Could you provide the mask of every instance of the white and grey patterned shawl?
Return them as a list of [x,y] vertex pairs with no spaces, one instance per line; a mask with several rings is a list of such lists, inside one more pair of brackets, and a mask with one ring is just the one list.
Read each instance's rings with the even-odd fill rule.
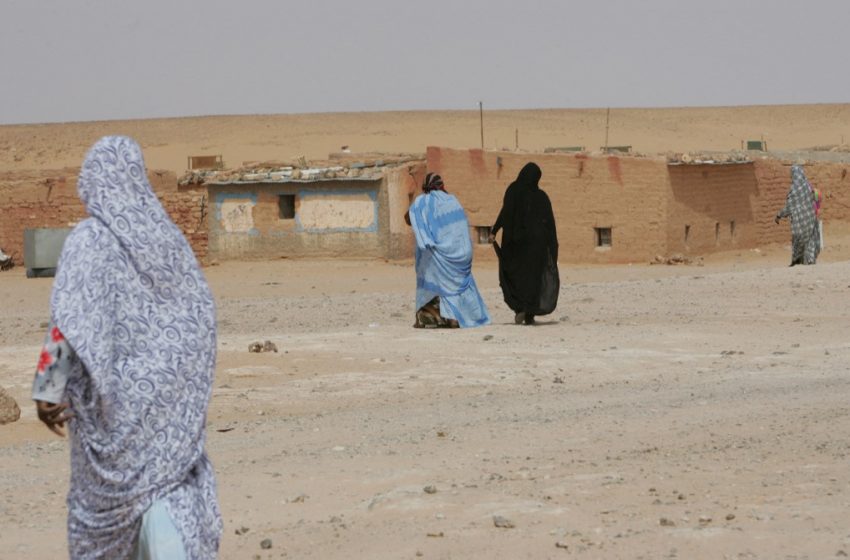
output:
[[806,177],[801,165],[792,165],[791,170],[792,184],[787,194],[785,206],[779,216],[790,216],[792,236],[804,241],[813,233],[817,223],[814,207],[813,191]]
[[221,527],[212,468],[204,450],[206,413],[212,389],[216,342],[215,309],[211,292],[187,241],[165,212],[148,182],[140,147],[128,137],[103,137],[88,152],[79,177],[78,190],[89,216],[68,236],[60,259],[51,299],[52,318],[76,352],[82,364],[69,379],[66,393],[75,417],[71,422],[71,479],[68,497],[68,533],[71,558],[129,558],[143,514],[155,500],[163,499],[182,537],[189,559],[216,557]]

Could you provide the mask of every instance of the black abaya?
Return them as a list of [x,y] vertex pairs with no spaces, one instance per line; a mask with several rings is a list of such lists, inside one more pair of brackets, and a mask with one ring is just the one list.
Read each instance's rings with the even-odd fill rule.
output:
[[559,288],[559,277],[557,265],[558,245],[555,223],[551,203],[546,193],[539,188],[538,183],[542,175],[540,168],[534,163],[527,163],[520,172],[517,178],[506,190],[502,209],[492,229],[493,235],[503,229],[501,248],[496,244],[500,264],[499,269],[500,282],[505,301],[514,312],[532,316],[549,314],[556,308]]

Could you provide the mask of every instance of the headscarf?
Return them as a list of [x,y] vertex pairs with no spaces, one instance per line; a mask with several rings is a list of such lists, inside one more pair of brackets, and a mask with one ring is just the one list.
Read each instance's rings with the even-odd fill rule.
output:
[[533,190],[539,188],[539,182],[542,177],[542,170],[535,162],[529,162],[521,169],[515,181],[515,183],[523,186],[528,189]]
[[423,192],[427,194],[434,190],[445,191],[444,184],[441,176],[435,173],[428,173],[425,178],[423,182],[422,188]]
[[539,182],[542,177],[542,172],[539,166],[533,162],[529,162],[519,172],[516,179],[509,186],[505,194],[501,218],[504,229],[503,240],[509,242],[513,239],[524,237],[531,224],[539,220],[538,205],[534,204],[540,194]]
[[215,310],[212,295],[188,242],[166,213],[149,185],[140,148],[131,138],[114,136],[101,138],[87,153],[78,181],[78,192],[90,217],[79,224],[67,238],[59,262],[51,300],[52,318],[83,364],[69,377],[67,396],[75,416],[71,423],[71,481],[68,499],[68,536],[72,558],[128,558],[142,517],[154,501],[164,500],[190,558],[215,557],[221,528],[212,468],[204,451],[206,412],[212,389],[216,342]]

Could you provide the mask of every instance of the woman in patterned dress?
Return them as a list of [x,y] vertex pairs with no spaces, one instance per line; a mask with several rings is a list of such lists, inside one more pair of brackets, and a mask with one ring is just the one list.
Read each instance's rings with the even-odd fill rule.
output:
[[215,311],[212,295],[188,242],[166,213],[149,186],[140,147],[128,137],[104,137],[87,153],[78,181],[78,192],[90,217],[78,224],[64,244],[51,296],[51,322],[32,388],[39,418],[60,436],[67,421],[71,445],[71,480],[67,499],[69,553],[74,559],[215,559],[222,527],[212,466],[204,450],[206,414],[211,392],[215,359]]
[[792,241],[792,257],[790,267],[800,264],[807,265],[815,264],[821,247],[820,232],[817,216],[819,209],[818,200],[814,190],[808,181],[801,165],[792,165],[791,170],[792,183],[786,198],[786,204],[778,213],[775,218],[777,225],[781,218],[790,217],[791,221]]

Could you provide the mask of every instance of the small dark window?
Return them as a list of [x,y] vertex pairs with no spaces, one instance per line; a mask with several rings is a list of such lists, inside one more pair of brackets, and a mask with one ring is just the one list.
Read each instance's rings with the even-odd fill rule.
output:
[[715,240],[716,244],[719,244],[720,230],[720,223],[716,221],[715,228]]
[[489,242],[490,226],[476,226],[477,240],[478,244],[488,244]]
[[689,225],[685,225],[684,234],[684,239],[685,243],[687,243],[689,239],[690,230],[691,226]]
[[730,236],[734,241],[735,235],[735,221],[733,220],[731,221],[730,222]]
[[596,247],[608,247],[612,246],[612,228],[608,227],[603,228],[594,228],[596,236]]
[[286,194],[278,196],[278,201],[279,219],[283,220],[286,219],[294,219],[295,215],[295,195]]

